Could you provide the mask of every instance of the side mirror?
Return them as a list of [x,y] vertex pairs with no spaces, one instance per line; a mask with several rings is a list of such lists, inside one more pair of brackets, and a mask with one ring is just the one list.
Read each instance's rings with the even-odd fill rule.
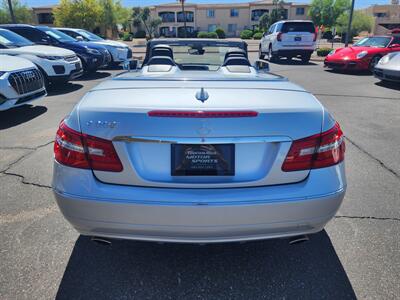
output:
[[82,36],[78,36],[77,35],[76,40],[80,41],[84,41],[84,38]]
[[263,60],[257,60],[255,63],[254,67],[257,71],[262,72],[268,72],[270,71],[269,64],[267,61]]
[[400,48],[400,44],[396,43],[394,44],[392,44],[388,47],[393,48]]
[[128,60],[124,61],[123,65],[123,69],[129,71],[133,70],[137,70],[139,66],[139,61],[136,59],[132,59],[134,60]]

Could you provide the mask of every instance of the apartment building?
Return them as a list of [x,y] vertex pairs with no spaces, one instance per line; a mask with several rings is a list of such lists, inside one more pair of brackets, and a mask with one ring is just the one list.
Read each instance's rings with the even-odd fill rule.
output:
[[385,34],[389,33],[392,29],[400,28],[400,7],[399,0],[391,0],[391,4],[385,5],[374,5],[369,7],[364,10],[366,14],[373,16],[375,20],[375,25],[373,31],[374,34]]
[[[232,37],[239,36],[240,32],[245,29],[251,29],[258,25],[259,18],[265,13],[271,12],[276,7],[271,0],[258,1],[245,3],[209,4],[201,4],[189,3],[185,4],[185,11],[187,27],[187,31],[190,33],[201,31],[215,31],[216,28],[222,28],[228,37]],[[150,7],[151,12],[154,17],[158,16],[162,19],[162,23],[159,28],[159,32],[160,36],[171,37],[184,36],[184,18],[180,3],[173,3],[158,5]],[[287,2],[284,5],[286,19],[301,19],[299,20],[309,19],[308,14],[309,4],[298,4]]]

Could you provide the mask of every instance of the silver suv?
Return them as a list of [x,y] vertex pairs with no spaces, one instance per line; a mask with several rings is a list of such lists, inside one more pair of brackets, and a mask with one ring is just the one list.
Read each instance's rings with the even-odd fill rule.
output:
[[269,60],[273,61],[282,57],[290,59],[294,57],[300,57],[304,63],[308,62],[316,46],[316,42],[317,34],[313,22],[309,21],[296,20],[294,21],[281,21],[274,23],[262,37],[259,48],[259,57],[263,60],[267,54]]

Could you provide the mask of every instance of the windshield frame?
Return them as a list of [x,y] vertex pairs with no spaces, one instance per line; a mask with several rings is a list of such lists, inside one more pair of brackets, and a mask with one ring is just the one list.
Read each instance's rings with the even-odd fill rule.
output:
[[[4,43],[0,41],[0,43],[4,46],[8,48],[10,47],[15,48],[34,45],[34,43],[27,39],[23,37],[12,31],[6,30],[0,30],[0,36],[5,39],[11,42],[12,43]],[[19,39],[21,41],[19,42],[15,42],[15,39]],[[11,40],[10,38],[11,36]]]
[[[356,43],[352,45],[354,46],[352,47],[366,47],[383,48],[387,48],[391,42],[392,40],[393,39],[389,36],[374,36],[370,37],[367,37],[363,38]],[[373,40],[374,39],[387,39],[388,41],[384,46],[382,43],[382,46],[376,45],[369,45],[361,44],[361,43],[369,40]]]

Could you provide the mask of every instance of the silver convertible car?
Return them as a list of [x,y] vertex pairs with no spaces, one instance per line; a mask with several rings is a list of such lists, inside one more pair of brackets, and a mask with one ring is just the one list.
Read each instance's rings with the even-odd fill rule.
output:
[[103,82],[86,94],[59,126],[54,147],[55,154],[53,188],[56,200],[64,216],[81,234],[103,238],[115,238],[154,241],[202,243],[238,241],[300,236],[321,231],[338,210],[346,190],[344,159],[345,146],[343,133],[339,125],[314,96],[286,79],[268,72],[265,61],[258,61],[252,66],[247,58],[247,46],[244,42],[186,39],[156,39],[148,43],[146,56],[141,67],[132,66],[130,70]]

